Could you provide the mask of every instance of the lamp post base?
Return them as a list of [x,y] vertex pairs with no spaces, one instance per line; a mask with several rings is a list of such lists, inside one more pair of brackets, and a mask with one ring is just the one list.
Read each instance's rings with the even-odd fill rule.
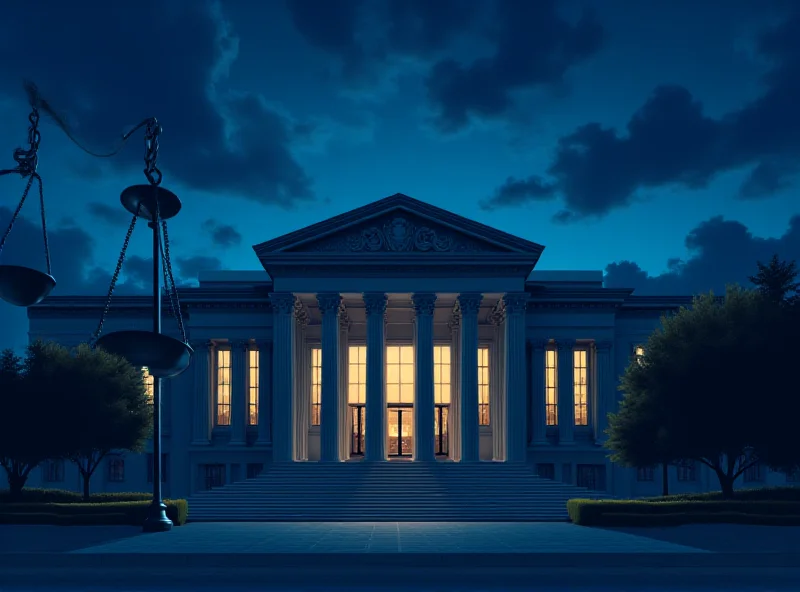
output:
[[166,505],[162,502],[155,503],[150,505],[148,515],[143,525],[143,532],[151,533],[154,532],[165,532],[171,530],[173,523],[166,515]]

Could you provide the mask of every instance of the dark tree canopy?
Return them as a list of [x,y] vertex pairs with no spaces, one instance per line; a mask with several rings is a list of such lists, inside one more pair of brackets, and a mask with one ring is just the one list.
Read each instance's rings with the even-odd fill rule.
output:
[[793,331],[779,307],[771,306],[759,291],[730,287],[722,303],[710,293],[696,298],[692,306],[662,319],[662,327],[649,337],[641,363],[631,363],[622,378],[620,389],[626,393],[618,413],[609,418],[609,445],[613,456],[634,466],[646,466],[664,462],[697,461],[710,467],[718,476],[723,493],[732,496],[734,480],[750,465],[760,460],[771,465],[773,451],[786,446],[790,439],[774,424],[791,408],[796,409],[795,397],[787,387],[787,375],[780,366],[785,359],[785,340]]
[[779,260],[778,255],[774,255],[768,264],[757,263],[758,271],[755,275],[748,277],[750,281],[767,300],[776,303],[785,303],[796,304],[800,298],[800,282],[797,282],[798,269],[795,261],[787,262]]

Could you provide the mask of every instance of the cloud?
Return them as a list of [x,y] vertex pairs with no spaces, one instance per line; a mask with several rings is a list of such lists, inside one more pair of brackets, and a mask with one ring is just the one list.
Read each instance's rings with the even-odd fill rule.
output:
[[[17,82],[26,77],[36,81],[44,97],[66,116],[73,131],[89,149],[102,152],[114,146],[120,132],[155,114],[164,127],[159,163],[166,175],[190,187],[205,191],[237,195],[261,203],[277,204],[285,208],[314,199],[311,180],[292,154],[291,122],[266,106],[264,99],[258,95],[238,93],[228,87],[228,70],[238,56],[238,40],[222,13],[219,4],[190,0],[148,0],[110,3],[99,0],[85,0],[78,11],[68,3],[52,3],[46,11],[31,11],[22,3],[12,3],[4,8],[3,23],[14,23],[14,27],[0,25],[0,51],[16,58],[0,62],[0,79],[6,81],[0,92],[14,97],[23,94]],[[141,166],[141,131],[119,155],[110,161],[113,166]],[[19,51],[34,39],[36,51]]]
[[496,3],[497,9],[493,35],[494,51],[490,57],[483,57],[465,65],[454,59],[444,59],[434,65],[426,81],[429,97],[437,112],[436,123],[443,132],[456,132],[467,126],[472,116],[484,118],[505,115],[514,105],[514,92],[541,86],[560,85],[569,69],[588,58],[598,51],[604,39],[603,29],[592,12],[586,11],[573,25],[559,14],[555,0],[505,0]]
[[214,219],[208,219],[202,225],[202,230],[210,235],[213,245],[223,248],[227,248],[241,244],[242,236],[233,226],[224,224],[218,224]]
[[129,225],[133,216],[118,206],[116,208],[100,202],[90,202],[87,206],[89,214],[101,222],[105,222],[116,225]]
[[756,261],[767,262],[775,253],[783,260],[800,260],[800,216],[791,217],[787,231],[779,238],[756,238],[741,222],[725,220],[720,216],[712,218],[700,224],[687,235],[684,243],[690,257],[684,259],[672,258],[667,263],[667,271],[657,276],[650,276],[633,261],[614,262],[606,267],[605,286],[635,288],[635,295],[690,295],[713,290],[717,293],[722,293],[728,283],[738,283],[745,286],[749,285],[748,277],[756,272]]
[[178,274],[183,280],[194,282],[196,281],[201,271],[218,270],[222,269],[222,262],[217,257],[203,256],[194,256],[190,257],[177,258],[176,263]]
[[554,199],[557,195],[555,186],[544,181],[539,176],[533,176],[523,180],[512,178],[508,178],[506,182],[498,188],[491,198],[480,203],[480,207],[485,210],[518,205],[531,201],[549,201]]
[[[765,90],[759,98],[716,119],[705,114],[701,103],[687,89],[677,86],[663,86],[655,89],[652,95],[631,117],[624,133],[593,123],[583,125],[560,139],[547,173],[564,202],[565,210],[557,215],[557,220],[568,221],[589,217],[600,217],[635,200],[643,189],[674,186],[690,189],[704,188],[718,173],[750,166],[755,168],[738,193],[741,198],[752,199],[767,197],[784,188],[789,177],[798,171],[797,159],[800,154],[800,111],[795,107],[800,101],[800,37],[800,9],[757,38],[757,51],[771,63],[765,80]],[[535,185],[528,185],[532,190],[519,194],[510,203],[517,204],[538,199]],[[495,205],[505,205],[501,198]]]

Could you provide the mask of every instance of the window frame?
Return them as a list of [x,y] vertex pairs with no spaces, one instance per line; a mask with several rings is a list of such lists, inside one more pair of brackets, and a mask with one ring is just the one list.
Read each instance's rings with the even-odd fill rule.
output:
[[[249,344],[247,348],[247,382],[246,386],[247,398],[247,425],[255,427],[258,426],[260,390],[261,386],[260,381],[260,348],[255,344]],[[253,385],[253,377],[255,380],[255,385]],[[255,360],[255,366],[252,365]]]
[[[308,343],[308,366],[307,370],[309,373],[308,383],[309,393],[309,426],[315,428],[321,427],[321,406],[322,384],[322,348],[321,343]],[[319,382],[315,384],[315,374],[314,369],[319,367]],[[319,353],[319,366],[316,367],[314,357],[317,350]],[[319,389],[315,393],[315,386]]]
[[[106,474],[106,480],[110,483],[120,483],[125,482],[125,459],[117,456],[112,456],[107,459]],[[118,470],[113,470],[115,466]]]
[[[559,359],[557,346],[553,340],[550,340],[545,347],[544,352],[544,393],[545,415],[545,422],[546,428],[557,429],[559,424]],[[553,367],[553,385],[548,387],[548,370],[552,369],[548,364],[548,353],[552,351]],[[553,403],[549,403],[549,390],[554,394]],[[552,407],[552,423],[550,414]]]
[[[213,419],[215,428],[229,429],[231,427],[232,419],[231,415],[232,411],[232,351],[229,344],[216,344],[213,350],[214,354],[214,414]],[[228,368],[228,383],[225,385],[221,382],[220,375],[220,371],[224,368]],[[228,390],[226,403],[220,402],[220,387],[227,386]],[[220,355],[227,352],[228,360],[228,366],[220,366]],[[224,413],[219,412],[222,408],[227,410],[227,423],[221,423],[219,418],[224,417]]]
[[[492,363],[495,358],[494,352],[496,347],[492,341],[480,341],[478,345],[478,351],[476,352],[478,367],[478,378],[477,382],[478,392],[478,413],[479,427],[487,428],[492,426],[492,422],[493,416],[491,407],[492,401],[492,389],[494,384],[494,380],[492,370]],[[480,353],[484,349],[487,353],[486,367],[487,383],[483,385],[480,378],[480,371],[482,367],[480,363]],[[485,386],[486,402],[482,404],[481,393],[481,386]],[[482,411],[485,407],[487,421],[483,422]]]

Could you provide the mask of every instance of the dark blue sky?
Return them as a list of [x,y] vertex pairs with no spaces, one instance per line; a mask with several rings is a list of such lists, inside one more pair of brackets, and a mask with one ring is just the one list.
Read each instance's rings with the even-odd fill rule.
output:
[[[30,77],[90,149],[113,149],[120,134],[147,116],[156,115],[164,126],[159,163],[165,174],[164,184],[182,197],[185,210],[171,225],[174,261],[182,279],[190,282],[202,268],[257,269],[259,264],[250,246],[399,191],[547,246],[538,269],[606,269],[608,286],[635,287],[638,293],[688,294],[746,280],[760,258],[800,258],[800,202],[797,198],[800,138],[800,3],[789,0],[278,0],[263,2],[181,0],[41,1],[5,5],[0,32],[0,133],[9,167],[13,148],[25,143],[28,111],[20,80]],[[50,120],[43,123],[39,170],[45,183],[57,294],[104,293],[129,219],[117,201],[123,187],[142,182],[142,137],[138,133],[115,159],[101,160],[84,155]],[[3,261],[43,264],[33,201],[9,241]],[[135,236],[124,277],[127,290],[146,289],[149,241],[143,231]],[[0,348],[25,342],[25,312],[0,304]],[[4,227],[24,182],[6,176],[1,182],[0,221]]]

